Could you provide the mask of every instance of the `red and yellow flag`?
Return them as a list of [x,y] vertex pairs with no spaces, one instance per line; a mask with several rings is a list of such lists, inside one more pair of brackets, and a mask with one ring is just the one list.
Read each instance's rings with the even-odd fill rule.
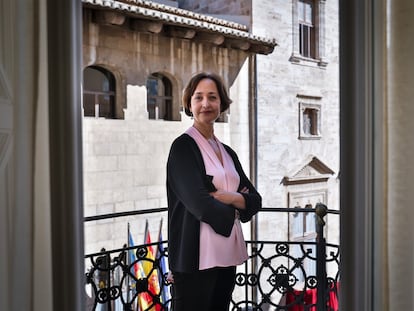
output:
[[[155,258],[155,254],[151,245],[148,245],[146,259],[142,261],[142,265],[143,273],[148,279],[148,292],[144,292],[139,294],[139,305],[141,310],[156,311],[160,311],[163,307],[158,303],[154,304],[151,308],[149,308],[153,303],[153,297],[157,296],[160,297],[160,287],[159,282],[158,271],[154,264]],[[147,228],[146,233],[145,244],[151,244],[151,239],[149,230]]]

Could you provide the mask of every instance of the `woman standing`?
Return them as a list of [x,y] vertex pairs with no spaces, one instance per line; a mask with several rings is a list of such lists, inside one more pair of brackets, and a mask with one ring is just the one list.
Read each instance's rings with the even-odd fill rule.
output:
[[186,132],[174,140],[171,147],[167,164],[167,180],[169,244],[168,253],[170,269],[173,275],[173,311],[228,311],[235,284],[236,267],[248,259],[246,246],[240,222],[247,222],[261,209],[261,197],[244,173],[236,154],[229,146],[222,144],[214,134],[214,123],[232,102],[220,77],[215,74],[203,72],[194,76],[185,87],[183,95],[183,103],[186,115],[193,117],[194,123]]

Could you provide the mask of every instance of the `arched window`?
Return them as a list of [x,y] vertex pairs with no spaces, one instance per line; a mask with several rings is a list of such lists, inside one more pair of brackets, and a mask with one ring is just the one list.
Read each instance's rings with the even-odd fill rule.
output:
[[154,73],[148,77],[146,85],[147,89],[147,107],[149,118],[155,120],[161,119],[166,120],[174,120],[173,115],[173,89],[171,81],[163,75],[158,73]]
[[115,118],[115,79],[112,73],[103,68],[95,66],[91,66],[84,69],[84,82],[83,99],[84,117],[102,117],[110,119]]

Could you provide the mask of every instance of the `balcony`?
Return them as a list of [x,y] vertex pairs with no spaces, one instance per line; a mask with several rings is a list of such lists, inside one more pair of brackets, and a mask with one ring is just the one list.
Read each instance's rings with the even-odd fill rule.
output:
[[[250,258],[242,265],[237,268],[236,283],[230,310],[239,311],[255,310],[318,311],[338,311],[339,267],[340,254],[338,245],[327,243],[324,237],[325,217],[328,213],[339,215],[339,211],[329,210],[322,204],[317,204],[315,209],[309,208],[264,208],[258,213],[316,213],[316,238],[314,242],[298,241],[246,241]],[[160,240],[155,242],[139,245],[125,245],[119,249],[107,250],[85,256],[87,271],[85,281],[90,295],[85,310],[149,310],[171,310],[171,284],[168,277],[168,241]],[[166,213],[166,208],[154,210],[112,214],[84,218],[87,221],[96,221],[116,217],[122,217],[150,213]]]

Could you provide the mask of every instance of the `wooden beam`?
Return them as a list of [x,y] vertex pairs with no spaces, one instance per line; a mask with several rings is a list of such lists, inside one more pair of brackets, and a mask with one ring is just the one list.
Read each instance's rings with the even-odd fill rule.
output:
[[94,12],[95,14],[95,20],[98,24],[109,25],[122,25],[125,21],[126,18],[125,15],[115,12],[109,11],[99,10]]
[[230,48],[233,48],[242,50],[246,51],[250,48],[251,44],[247,41],[241,39],[227,38],[226,37],[224,44],[226,46]]
[[136,31],[153,33],[157,34],[161,32],[163,28],[163,23],[161,22],[152,21],[139,19],[134,19],[132,20],[131,21],[131,29],[135,30]]
[[165,30],[166,34],[172,37],[184,39],[193,39],[196,33],[197,32],[193,29],[183,27],[169,26],[164,28],[166,29]]
[[196,37],[195,35],[195,40],[204,42],[211,43],[215,45],[222,45],[225,39],[224,35],[220,34],[203,32],[197,32]]

